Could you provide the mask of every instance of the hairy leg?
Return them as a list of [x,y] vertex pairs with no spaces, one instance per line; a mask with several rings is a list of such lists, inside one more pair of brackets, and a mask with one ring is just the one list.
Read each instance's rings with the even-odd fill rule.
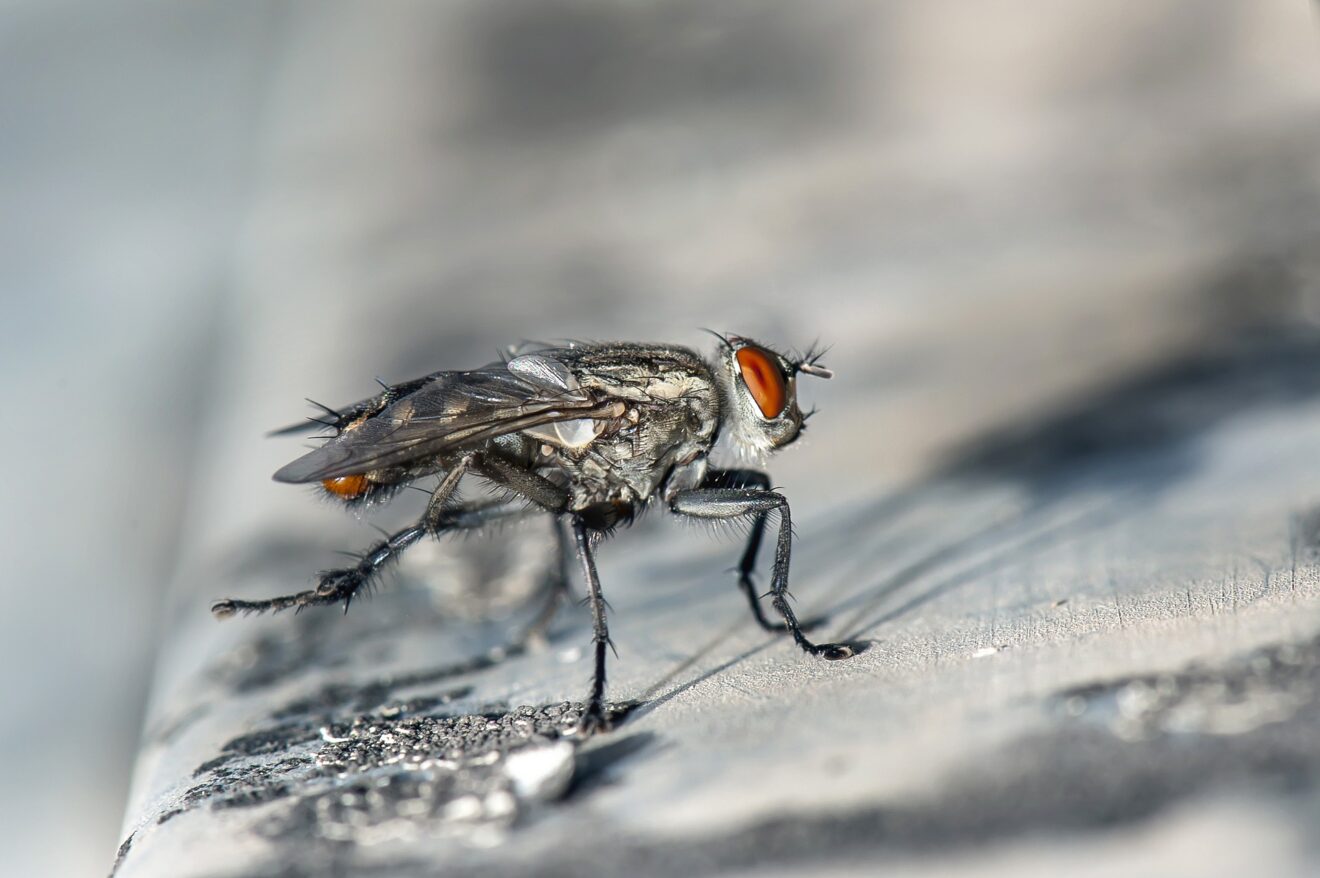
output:
[[[737,566],[738,582],[747,599],[755,620],[765,630],[783,632],[788,630],[786,623],[770,621],[764,613],[753,577],[757,559],[769,516],[768,511],[754,514],[744,551]],[[711,471],[700,487],[704,489],[731,488],[755,488],[769,490],[771,483],[768,474],[762,471],[750,469],[724,469]]]
[[553,521],[555,540],[554,556],[547,568],[542,585],[544,602],[537,614],[527,625],[518,640],[520,644],[544,642],[551,623],[570,592],[568,567],[570,555],[569,536],[562,518],[556,517]]
[[367,550],[354,566],[320,572],[316,588],[292,594],[254,601],[226,599],[215,602],[211,609],[216,618],[226,618],[239,613],[256,613],[343,603],[346,612],[354,597],[387,565],[427,534],[438,535],[447,531],[479,527],[494,520],[519,514],[523,511],[506,504],[478,504],[452,508],[447,505],[463,476],[470,470],[550,511],[558,511],[566,503],[567,495],[557,486],[532,472],[490,455],[467,454],[458,460],[442,479],[432,495],[425,513],[420,521],[390,535]]
[[606,648],[612,648],[607,627],[605,603],[597,574],[592,543],[592,534],[581,518],[574,516],[571,525],[576,551],[582,567],[593,618],[594,670],[592,686],[582,724],[584,731],[591,733],[608,729],[609,722],[605,709],[604,699],[606,680]]
[[852,648],[844,644],[816,644],[807,638],[789,602],[788,580],[791,552],[791,519],[788,502],[782,495],[764,488],[698,488],[680,492],[671,499],[671,510],[677,514],[709,519],[726,520],[765,516],[777,511],[779,517],[779,529],[774,560],[771,589],[772,604],[784,620],[784,625],[800,648],[811,654],[831,659],[847,658],[854,654]]
[[430,522],[420,522],[396,532],[367,550],[355,566],[320,572],[316,588],[292,594],[260,600],[225,599],[215,602],[211,609],[216,618],[227,618],[238,613],[258,613],[333,604],[344,602],[346,611],[351,601],[383,567],[428,533],[439,535],[447,532],[480,528],[492,523],[525,514],[525,510],[508,504],[486,502],[449,508]]
[[349,567],[325,571],[318,574],[318,583],[315,588],[288,595],[255,601],[224,599],[214,603],[210,609],[217,618],[227,618],[239,612],[247,613],[274,612],[292,608],[298,610],[308,606],[331,605],[343,601],[345,613],[356,595],[387,564],[394,560],[428,533],[438,534],[445,523],[446,504],[471,464],[471,455],[460,459],[444,476],[432,494],[426,510],[420,521],[390,535],[364,552],[357,563]]

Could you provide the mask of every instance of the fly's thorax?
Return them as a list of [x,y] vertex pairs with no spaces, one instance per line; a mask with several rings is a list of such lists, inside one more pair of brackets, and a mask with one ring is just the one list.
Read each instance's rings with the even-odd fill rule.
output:
[[719,424],[721,394],[708,362],[696,352],[680,346],[608,343],[541,349],[521,354],[506,363],[509,371],[557,395],[590,399],[595,407],[594,416],[539,425],[519,431],[533,448],[532,463],[543,475],[560,478],[572,497],[569,507],[578,510],[605,504],[644,504],[681,469],[685,474],[692,463],[710,453]]
[[673,439],[708,444],[712,442],[718,425],[721,394],[708,363],[692,349],[674,345],[647,345],[632,343],[609,343],[555,350],[553,354],[567,374],[562,377],[564,385],[599,398],[613,399],[622,403],[622,412],[614,422],[606,424],[604,432],[666,433],[677,430]]

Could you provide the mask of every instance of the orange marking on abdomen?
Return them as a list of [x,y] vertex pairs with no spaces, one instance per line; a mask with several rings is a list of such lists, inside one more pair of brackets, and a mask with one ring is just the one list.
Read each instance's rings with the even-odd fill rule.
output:
[[368,479],[364,475],[357,474],[323,480],[322,484],[326,491],[344,499],[355,499],[365,494],[369,486]]

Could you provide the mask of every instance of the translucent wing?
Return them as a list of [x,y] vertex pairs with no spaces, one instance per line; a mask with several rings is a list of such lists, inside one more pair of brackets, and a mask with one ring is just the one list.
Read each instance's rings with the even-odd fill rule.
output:
[[434,379],[435,375],[428,375],[423,377],[391,386],[380,382],[385,391],[341,409],[335,409],[311,399],[306,401],[321,412],[317,416],[305,418],[302,422],[296,423],[271,431],[266,435],[272,437],[329,429],[339,432],[345,427],[365,415],[380,411],[386,403],[386,395],[396,399],[412,393]]
[[378,414],[348,427],[318,448],[278,470],[274,476],[276,481],[299,483],[319,481],[404,464],[452,450],[475,446],[495,437],[552,423],[612,415],[614,405],[575,388],[577,382],[566,382],[525,370],[518,374],[501,362],[478,370],[435,373],[423,386],[395,401]]

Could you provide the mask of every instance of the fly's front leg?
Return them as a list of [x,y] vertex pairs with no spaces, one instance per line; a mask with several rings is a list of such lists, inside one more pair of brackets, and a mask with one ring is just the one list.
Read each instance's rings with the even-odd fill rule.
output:
[[[771,588],[772,604],[784,619],[784,625],[796,642],[804,651],[830,659],[848,658],[855,653],[848,645],[830,643],[816,644],[807,638],[789,602],[788,580],[791,552],[791,517],[787,500],[781,495],[765,488],[700,488],[678,492],[671,500],[671,510],[678,514],[707,519],[727,520],[751,517],[763,519],[776,511],[780,517]],[[754,550],[759,543],[749,541],[749,551],[754,562]]]
[[302,592],[255,601],[224,599],[214,603],[210,609],[217,618],[227,618],[239,613],[276,612],[291,608],[298,610],[311,606],[336,604],[342,601],[346,612],[355,596],[386,565],[394,560],[428,533],[434,534],[464,526],[478,526],[488,520],[480,514],[486,507],[470,507],[451,510],[445,506],[469,466],[470,458],[460,460],[444,477],[433,493],[422,520],[389,536],[366,551],[355,566],[319,572],[317,587]]
[[[738,583],[746,596],[754,618],[764,630],[781,632],[789,630],[784,622],[771,622],[765,615],[752,577],[768,520],[769,512],[761,512],[754,515],[744,552],[737,566]],[[749,469],[712,470],[702,484],[703,489],[730,488],[754,488],[768,490],[771,484],[769,476],[762,471]]]
[[609,729],[609,722],[605,709],[604,699],[606,680],[606,648],[612,646],[609,637],[606,616],[606,608],[597,574],[591,538],[592,533],[580,517],[572,516],[572,531],[577,554],[581,563],[593,617],[594,671],[592,687],[582,722],[582,730],[588,734]]

